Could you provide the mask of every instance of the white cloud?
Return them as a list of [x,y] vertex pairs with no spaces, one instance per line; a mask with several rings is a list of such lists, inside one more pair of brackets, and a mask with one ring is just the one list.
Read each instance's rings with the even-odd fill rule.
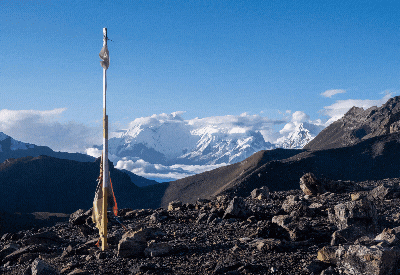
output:
[[329,106],[324,107],[322,113],[330,117],[328,121],[324,124],[327,126],[333,122],[341,118],[348,110],[354,106],[364,108],[362,109],[367,109],[373,106],[379,107],[386,102],[392,97],[392,93],[386,93],[381,99],[375,100],[370,100],[368,99],[364,100],[360,99],[356,99],[338,100],[333,104]]
[[292,114],[291,121],[285,124],[285,125],[279,132],[281,135],[286,136],[290,133],[293,132],[298,125],[304,122],[308,122],[310,118],[307,114],[301,111],[297,111]]
[[38,145],[47,146],[57,151],[76,152],[83,152],[85,148],[95,144],[101,143],[101,128],[97,129],[89,127],[85,125],[73,122],[61,123],[58,121],[61,117],[62,113],[66,111],[66,107],[57,109],[44,111],[34,110],[8,110],[6,109],[0,110],[0,131],[19,141],[31,143]]
[[138,158],[134,160],[126,158],[117,161],[117,164],[114,166],[118,169],[124,169],[141,176],[151,179],[155,179],[159,181],[168,181],[180,179],[186,177],[200,173],[218,168],[226,165],[225,163],[214,165],[183,165],[177,164],[169,166],[158,164],[154,164],[150,163]]
[[331,98],[334,95],[342,93],[346,93],[346,90],[340,89],[332,89],[330,90],[326,90],[325,92],[321,93],[322,96]]

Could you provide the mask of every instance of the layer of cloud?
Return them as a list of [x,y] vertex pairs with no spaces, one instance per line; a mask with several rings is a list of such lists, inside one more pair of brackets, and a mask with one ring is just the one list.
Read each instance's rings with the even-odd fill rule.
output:
[[75,152],[83,152],[87,147],[101,143],[101,128],[95,129],[85,125],[73,122],[61,123],[59,121],[62,115],[66,110],[64,107],[58,109],[42,111],[36,110],[8,110],[6,109],[0,110],[0,131],[10,136],[15,139],[20,141],[49,147],[56,151]]
[[338,94],[342,93],[346,93],[346,90],[340,89],[333,89],[329,90],[324,91],[326,92],[321,93],[322,96],[330,98],[335,95]]
[[379,107],[388,101],[392,97],[392,93],[386,93],[381,99],[375,100],[364,99],[366,100],[358,99],[337,100],[334,104],[325,107],[321,112],[329,117],[329,120],[324,124],[327,126],[333,122],[339,119],[350,109],[354,106],[363,108],[367,109],[373,106],[377,106]]
[[324,123],[319,119],[315,120],[311,120],[309,116],[305,113],[301,111],[297,111],[292,114],[291,119],[288,123],[286,123],[282,129],[279,132],[281,136],[281,137],[278,138],[286,137],[296,129],[296,127],[303,123],[308,130],[314,135],[318,134],[324,127]]
[[226,165],[225,163],[214,165],[174,165],[168,166],[157,164],[153,164],[145,161],[141,159],[137,159],[133,160],[126,158],[124,158],[117,161],[115,167],[118,169],[124,169],[136,174],[150,179],[154,179],[160,182],[166,181],[170,181],[179,179],[200,173],[218,168]]

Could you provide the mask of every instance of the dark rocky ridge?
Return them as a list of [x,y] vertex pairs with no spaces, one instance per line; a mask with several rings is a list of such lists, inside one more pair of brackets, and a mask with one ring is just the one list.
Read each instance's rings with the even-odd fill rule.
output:
[[335,274],[381,274],[400,275],[400,208],[400,179],[388,179],[380,181],[350,182],[345,185],[340,182],[306,177],[302,182],[308,181],[307,186],[318,185],[321,192],[316,191],[306,195],[301,190],[281,191],[272,192],[256,190],[248,197],[219,196],[213,200],[200,200],[193,204],[184,204],[178,201],[169,204],[168,209],[123,209],[119,211],[120,220],[127,226],[129,232],[125,232],[119,224],[110,218],[109,229],[109,249],[103,253],[96,246],[98,231],[93,227],[89,211],[80,210],[70,216],[70,222],[60,223],[55,226],[2,235],[0,245],[0,274],[198,274]]
[[[91,208],[99,174],[100,159],[93,162],[81,162],[56,158],[45,156],[38,157],[28,157],[17,159],[8,159],[0,165],[0,187],[2,191],[2,198],[0,201],[0,208],[2,212],[14,213],[17,212],[25,213],[40,212],[63,213],[71,213],[80,208]],[[163,184],[159,184],[155,186],[151,185],[146,187],[140,188],[135,185],[127,174],[114,168],[110,161],[110,172],[112,181],[119,184],[114,184],[114,192],[118,199],[117,202],[120,207],[124,208],[128,207],[135,208],[155,208],[159,207],[159,202],[165,189]],[[146,179],[137,176],[139,180],[146,181]]]
[[0,163],[1,163],[8,159],[13,158],[15,159],[30,156],[37,157],[43,155],[49,156],[61,159],[65,159],[78,161],[83,162],[91,162],[95,160],[95,158],[85,154],[76,153],[58,152],[53,151],[52,149],[46,146],[42,146],[32,145],[32,147],[29,147],[30,144],[26,144],[28,145],[27,149],[22,149],[12,150],[11,148],[12,142],[11,137],[4,138],[6,139],[0,141],[0,148],[1,146],[0,155]]
[[400,127],[400,97],[395,97],[388,100],[385,104],[380,107],[372,107],[366,110],[357,107],[353,107],[340,119],[330,125],[326,128],[316,137],[306,145],[303,149],[310,150],[316,150],[336,148],[354,145],[355,144],[367,139],[399,131]]
[[298,188],[298,179],[307,172],[312,172],[318,177],[326,177],[334,180],[353,181],[378,180],[389,178],[395,178],[400,176],[400,160],[397,155],[400,150],[400,131],[391,134],[383,135],[367,139],[352,146],[323,150],[310,151],[302,150],[294,150],[286,151],[282,149],[269,151],[260,151],[242,162],[169,183],[162,201],[162,206],[166,207],[171,200],[179,200],[192,203],[199,197],[210,198],[223,194],[230,194],[244,196],[248,196],[253,189],[266,185],[272,191],[288,190]]

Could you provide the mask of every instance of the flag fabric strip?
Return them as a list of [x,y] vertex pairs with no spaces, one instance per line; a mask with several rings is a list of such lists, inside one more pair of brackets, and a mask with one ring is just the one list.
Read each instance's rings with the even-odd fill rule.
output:
[[[110,183],[107,188],[103,188],[103,178],[102,174],[103,160],[101,163],[101,170],[96,189],[95,196],[93,203],[92,219],[96,226],[99,230],[100,236],[103,236],[107,233],[103,231],[106,225],[102,224],[103,219],[103,215],[107,215],[106,214],[108,208],[111,208],[114,215],[117,216],[118,210],[116,199],[113,190],[111,179],[110,178]],[[104,210],[104,206],[103,199],[105,195],[107,199],[107,209]],[[107,216],[105,216],[105,222],[107,223]]]

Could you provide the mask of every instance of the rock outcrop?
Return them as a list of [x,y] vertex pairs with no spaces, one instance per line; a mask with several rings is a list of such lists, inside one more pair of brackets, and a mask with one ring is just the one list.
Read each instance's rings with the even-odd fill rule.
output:
[[353,145],[367,139],[400,131],[399,130],[400,120],[400,97],[395,97],[388,100],[385,104],[380,107],[372,107],[366,110],[357,107],[353,107],[340,119],[334,122],[322,131],[302,149],[317,150],[337,148]]

